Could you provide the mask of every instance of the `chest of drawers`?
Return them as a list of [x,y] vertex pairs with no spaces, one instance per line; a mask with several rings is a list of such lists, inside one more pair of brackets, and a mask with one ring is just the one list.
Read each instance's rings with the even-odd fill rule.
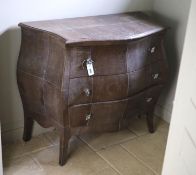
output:
[[70,137],[84,131],[98,131],[96,132],[117,131],[127,126],[129,118],[135,115],[147,114],[147,122],[150,132],[154,132],[153,119],[153,111],[163,86],[167,79],[168,69],[163,44],[163,40],[166,30],[166,28],[154,22],[146,15],[140,12],[129,13],[68,19],[21,23],[19,25],[22,31],[22,39],[20,53],[17,68],[17,79],[24,110],[24,133],[23,138],[26,142],[31,139],[33,123],[36,120],[42,127],[55,127],[60,135],[60,151],[59,162],[61,166],[65,164],[68,152],[67,150]]

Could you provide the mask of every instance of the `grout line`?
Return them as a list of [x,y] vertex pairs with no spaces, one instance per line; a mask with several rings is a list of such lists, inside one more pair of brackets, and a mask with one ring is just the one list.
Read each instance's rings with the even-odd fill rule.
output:
[[112,164],[106,159],[97,152],[94,152],[103,160],[116,172],[120,175],[122,175],[120,171]]
[[[55,143],[52,138],[51,138],[46,134],[50,134],[51,131],[50,131],[46,133],[43,133],[43,135],[51,144],[51,145],[55,146],[59,144],[57,143]],[[54,132],[53,130],[52,132]],[[59,138],[58,137],[58,139],[59,139]]]
[[[116,172],[117,174],[122,175],[120,174],[116,171],[109,165],[109,167],[106,167],[102,169],[101,170],[96,172],[90,175],[99,175],[101,171],[108,170],[106,169],[110,168]],[[102,159],[102,158],[101,157],[101,159]],[[105,160],[104,159],[104,161],[105,161]]]
[[91,147],[93,146],[91,146],[83,140],[78,136],[76,137],[79,139],[85,144],[97,155],[109,165],[109,167],[111,167],[114,171],[120,175],[122,175],[112,164],[111,165],[109,161],[108,161],[103,157],[99,154],[98,155],[98,151],[96,151]]
[[136,132],[128,128],[128,130],[132,132],[138,137],[144,136],[150,134],[148,132],[138,135]]
[[90,148],[93,150],[91,151],[97,152],[102,150],[106,150],[107,149],[115,146],[118,145],[128,142],[128,141],[136,139],[138,136],[134,134],[134,137],[125,139],[120,141],[116,143],[110,144],[102,148],[98,149],[94,149],[93,146],[92,146],[86,141],[79,136],[78,138]]
[[48,149],[53,147],[54,146],[56,145],[49,145],[41,148],[39,148],[35,150],[24,153],[20,155],[15,156],[6,158],[6,160],[16,159],[21,158],[27,156],[29,156],[34,153]]
[[36,165],[38,165],[41,171],[44,171],[44,169],[38,160],[35,158],[30,154],[29,157],[34,161]]
[[123,145],[120,144],[120,145],[123,149],[137,160],[147,168],[151,170],[151,171],[157,175],[160,175],[146,163],[142,160],[138,158],[135,154],[126,149]]
[[89,142],[87,142],[81,138],[79,137],[81,136],[75,136],[86,145],[94,152],[96,152],[96,150],[89,144],[87,143]]

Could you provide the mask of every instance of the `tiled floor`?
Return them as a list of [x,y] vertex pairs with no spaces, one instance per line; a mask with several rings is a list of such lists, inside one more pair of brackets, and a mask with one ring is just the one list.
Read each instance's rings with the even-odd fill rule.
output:
[[79,175],[160,175],[161,173],[162,165],[167,138],[169,125],[157,118],[156,121],[157,131],[153,134],[149,134],[147,131],[146,122],[144,117],[140,118],[135,118],[128,129],[119,132],[100,134],[83,135],[79,137],[72,138],[70,142],[70,157],[66,165],[61,168],[58,164],[58,138],[54,131],[34,138],[29,143],[17,142],[13,144],[3,146],[4,168],[4,175]]

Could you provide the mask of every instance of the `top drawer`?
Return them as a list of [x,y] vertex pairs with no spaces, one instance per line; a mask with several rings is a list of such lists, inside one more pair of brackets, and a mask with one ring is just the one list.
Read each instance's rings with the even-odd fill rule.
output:
[[126,45],[111,45],[107,46],[105,45],[103,46],[82,47],[70,47],[68,50],[68,55],[70,59],[70,78],[88,76],[87,70],[86,67],[86,63],[85,61],[90,57],[93,61],[94,72],[95,74],[93,75],[109,75],[126,73],[127,72],[126,63]]
[[130,42],[127,47],[127,68],[128,72],[130,72],[138,70],[150,64],[159,60],[163,60],[165,53],[164,55],[163,40],[163,34],[165,33],[159,33],[145,38]]

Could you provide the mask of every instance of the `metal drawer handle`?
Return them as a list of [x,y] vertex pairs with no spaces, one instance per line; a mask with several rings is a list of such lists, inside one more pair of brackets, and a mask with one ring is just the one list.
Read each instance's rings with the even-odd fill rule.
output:
[[158,79],[159,78],[159,74],[157,73],[153,75],[153,79]]
[[88,58],[84,60],[83,59],[82,66],[84,70],[87,64],[91,64],[95,62],[89,57],[90,58]]
[[89,123],[92,116],[92,114],[90,114],[86,115],[86,118],[85,118],[87,122],[86,125],[87,126],[89,126]]
[[147,103],[151,102],[153,98],[147,98],[146,101]]
[[151,53],[154,53],[156,49],[155,45],[154,48],[153,46],[150,50]]
[[92,115],[91,114],[87,114],[89,115],[86,115],[86,119],[87,121],[90,120]]
[[91,93],[90,89],[86,88],[84,90],[85,95],[88,97],[92,94]]

